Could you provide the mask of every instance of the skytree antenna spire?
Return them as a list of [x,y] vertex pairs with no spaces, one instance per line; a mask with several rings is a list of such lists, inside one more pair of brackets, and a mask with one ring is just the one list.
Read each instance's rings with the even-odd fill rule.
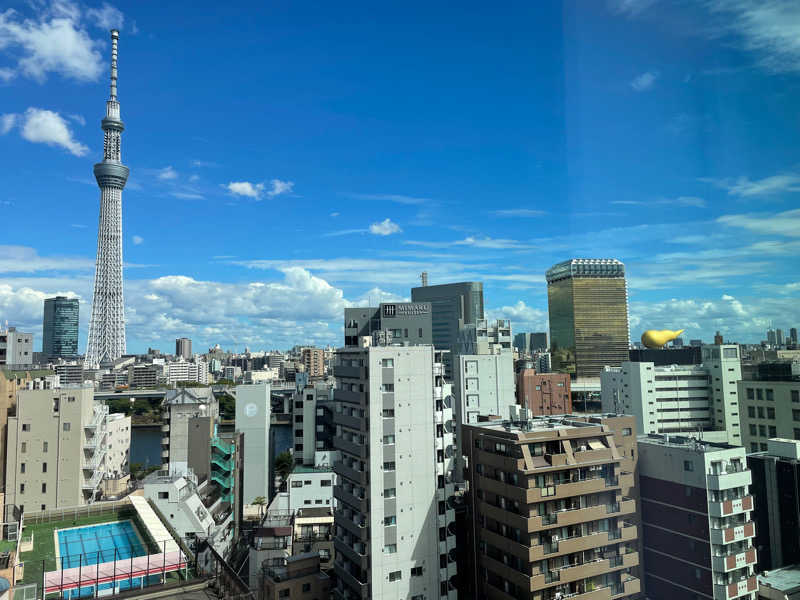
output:
[[101,191],[94,292],[85,363],[86,368],[94,368],[114,361],[126,352],[126,341],[124,317],[122,251],[122,191],[127,181],[129,169],[121,163],[121,134],[125,127],[120,117],[120,107],[117,98],[117,64],[119,31],[115,29],[111,31],[110,97],[106,104],[106,115],[101,124],[104,134],[104,152],[103,161],[94,165],[94,174]]

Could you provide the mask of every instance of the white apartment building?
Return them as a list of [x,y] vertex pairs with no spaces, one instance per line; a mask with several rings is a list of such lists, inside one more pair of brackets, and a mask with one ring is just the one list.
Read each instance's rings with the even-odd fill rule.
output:
[[737,445],[742,444],[737,384],[741,377],[741,365],[738,345],[707,345],[702,348],[703,365],[656,366],[651,362],[623,362],[622,367],[605,367],[601,375],[601,403],[603,412],[634,415],[637,419],[637,430],[643,434],[664,433],[702,434],[703,439]]
[[301,416],[300,420],[293,418],[294,438],[294,456],[296,462],[311,466],[316,465],[316,456],[318,452],[331,451],[333,434],[331,429],[333,385],[332,381],[320,381],[309,384],[298,384],[293,397],[293,413],[295,417]]
[[33,334],[21,332],[14,327],[9,327],[6,329],[0,329],[0,365],[28,365],[32,364],[33,358]]
[[[16,415],[8,418],[8,434],[6,464],[6,487],[5,502],[34,511],[87,504],[97,499],[99,486],[104,478],[123,468],[118,459],[120,452],[127,456],[128,450],[122,446],[127,438],[129,445],[130,418],[119,415],[109,416],[107,407],[94,399],[94,386],[65,386],[60,388],[18,391]],[[113,443],[112,457],[109,461],[109,421],[112,429]]]
[[190,446],[196,434],[199,440],[201,435],[193,433],[203,429],[204,444],[208,444],[213,434],[213,426],[219,419],[219,405],[210,388],[191,388],[187,387],[174,390],[168,390],[162,405],[163,410],[162,417],[162,468],[178,474],[187,472],[193,462],[190,453]]
[[333,501],[333,484],[335,480],[335,476],[331,467],[321,467],[317,468],[301,465],[297,465],[289,476],[287,489],[289,493],[289,510],[295,515],[299,509],[316,507],[331,508]]
[[130,469],[129,461],[130,455],[131,429],[131,418],[122,414],[115,413],[108,415],[106,422],[107,438],[107,445],[106,464],[105,471],[108,477],[116,479],[129,473]]
[[455,562],[448,561],[448,554],[455,549],[455,514],[451,504],[454,494],[455,423],[452,406],[448,405],[451,390],[444,380],[440,354],[431,346],[375,346],[343,349],[336,353],[334,372],[337,382],[334,445],[343,458],[334,465],[337,481],[333,492],[337,503],[334,518],[337,586],[334,597],[341,599],[359,598],[408,599],[457,598],[451,581],[457,572]]
[[204,384],[208,384],[208,365],[204,361],[188,362],[182,360],[175,362],[167,363],[166,367],[167,373],[167,380],[169,384],[186,381],[196,382]]

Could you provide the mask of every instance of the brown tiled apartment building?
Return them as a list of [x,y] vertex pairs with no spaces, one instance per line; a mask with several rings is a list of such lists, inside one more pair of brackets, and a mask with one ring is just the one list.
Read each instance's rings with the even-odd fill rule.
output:
[[517,376],[517,404],[527,408],[531,415],[564,415],[572,412],[570,377],[567,373],[538,373],[533,369],[521,369]]
[[627,416],[605,415],[569,415],[557,417],[522,418],[514,421],[493,421],[464,427],[463,451],[467,456],[468,504],[471,515],[468,535],[474,549],[469,577],[463,581],[459,596],[482,599],[568,600],[608,600],[634,597],[640,593],[638,528],[636,524],[637,494],[635,482],[636,449],[635,418]]

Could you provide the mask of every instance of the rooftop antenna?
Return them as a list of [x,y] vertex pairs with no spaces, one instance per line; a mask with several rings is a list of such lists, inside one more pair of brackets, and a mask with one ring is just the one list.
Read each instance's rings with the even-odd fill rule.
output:
[[421,280],[421,285],[424,287],[428,286],[428,273],[425,271],[423,271],[420,276]]

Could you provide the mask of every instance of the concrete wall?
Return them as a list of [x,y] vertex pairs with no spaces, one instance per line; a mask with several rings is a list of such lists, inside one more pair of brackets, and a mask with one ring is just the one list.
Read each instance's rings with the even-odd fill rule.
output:
[[289,477],[288,483],[289,501],[289,508],[294,514],[298,509],[320,507],[331,508],[333,501],[333,489],[334,475],[332,470],[311,471],[302,468],[294,471]]
[[129,458],[130,454],[131,428],[131,417],[120,414],[112,414],[107,417],[107,448],[105,472],[112,478],[117,478],[122,475],[130,472]]
[[236,407],[235,424],[236,430],[244,434],[244,479],[242,487],[243,503],[250,504],[257,497],[269,498],[269,489],[268,474],[270,466],[269,443],[270,409],[271,386],[267,383],[236,386]]

